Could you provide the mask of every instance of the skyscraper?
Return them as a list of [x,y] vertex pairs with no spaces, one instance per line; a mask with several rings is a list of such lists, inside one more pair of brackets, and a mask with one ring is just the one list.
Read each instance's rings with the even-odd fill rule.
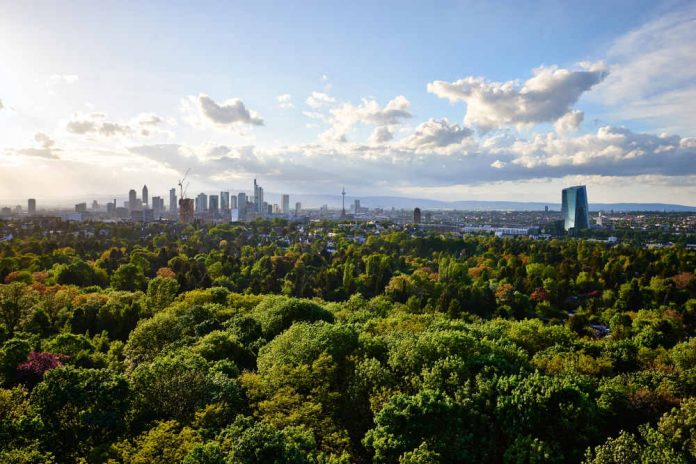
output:
[[420,224],[421,222],[421,212],[420,208],[416,207],[414,210],[413,216],[413,220],[414,224]]
[[30,215],[34,215],[36,212],[36,200],[34,199],[28,199],[28,214]]
[[139,209],[141,209],[136,207],[137,198],[137,194],[135,190],[131,189],[128,196],[129,200],[128,199],[129,205],[129,209],[132,211]]
[[208,208],[209,212],[213,214],[217,214],[219,211],[219,199],[218,195],[210,195],[208,198],[209,205]]
[[360,201],[359,199],[355,199],[354,202],[354,213],[356,214],[360,213],[361,208]]
[[238,195],[238,205],[237,205],[239,212],[238,217],[241,221],[242,220],[246,219],[247,207],[247,195],[241,191]]
[[237,209],[238,207],[238,201],[237,196],[233,195],[230,198],[230,203],[229,205],[230,209]]
[[584,229],[589,228],[589,211],[586,186],[582,185],[567,188],[562,190],[562,215],[564,222],[564,229],[567,231]]
[[220,194],[220,209],[225,210],[231,209],[230,208],[230,196],[229,192],[221,191]]
[[145,207],[147,207],[149,204],[149,198],[148,189],[146,185],[144,185],[142,189],[142,200]]
[[296,202],[295,207],[295,215],[297,218],[300,214],[302,207],[302,206],[301,202]]
[[282,214],[287,215],[291,214],[290,213],[290,198],[288,194],[283,194],[281,198],[281,205],[282,211],[281,209]]
[[177,212],[177,201],[176,190],[177,189],[173,188],[169,190],[169,209],[171,214],[176,214]]
[[197,213],[201,213],[207,211],[208,207],[208,197],[205,193],[201,193],[197,196],[196,201],[196,207],[195,209]]

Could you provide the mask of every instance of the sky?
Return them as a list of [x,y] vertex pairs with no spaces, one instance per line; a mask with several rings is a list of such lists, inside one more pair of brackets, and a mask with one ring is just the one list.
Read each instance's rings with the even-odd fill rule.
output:
[[438,1],[194,2],[26,1],[0,0],[0,204],[33,197],[46,204],[77,199],[127,197],[127,190],[147,184],[151,195],[165,196],[188,169],[188,193],[250,190],[254,176],[268,193],[339,194],[343,185],[351,196],[399,196],[448,200],[559,201],[562,187],[586,183],[590,202],[663,202],[696,206],[696,1]]

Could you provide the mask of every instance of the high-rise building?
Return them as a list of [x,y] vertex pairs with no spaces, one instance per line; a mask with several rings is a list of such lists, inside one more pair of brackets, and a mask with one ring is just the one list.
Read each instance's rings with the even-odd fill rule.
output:
[[197,197],[196,199],[195,210],[197,213],[201,213],[207,211],[208,207],[208,198],[206,194],[204,193],[200,193]]
[[153,215],[155,219],[159,219],[161,216],[163,212],[163,207],[164,201],[161,197],[157,196],[153,196],[152,199],[152,205]]
[[256,201],[257,207],[257,212],[264,214],[265,210],[264,192],[263,188],[259,186],[257,190],[258,196]]
[[32,198],[28,199],[28,214],[30,215],[34,215],[36,212],[36,200]]
[[301,202],[296,202],[295,207],[295,215],[296,217],[299,216],[302,208],[302,206]]
[[209,212],[213,214],[217,214],[219,211],[219,199],[218,195],[210,195],[208,198],[209,205],[208,208]]
[[239,220],[243,220],[246,219],[247,209],[247,196],[245,193],[241,192],[237,195],[238,201],[238,206],[237,204],[238,212],[238,216]]
[[137,198],[137,194],[135,190],[133,189],[132,188],[129,192],[128,199],[129,197],[128,203],[129,209],[132,211],[138,209],[140,209],[136,207]]
[[291,214],[290,213],[290,198],[288,194],[283,194],[281,197],[281,205],[282,211],[281,209],[282,214],[287,215]]
[[173,188],[169,190],[169,210],[171,214],[176,214],[177,212],[177,199],[176,190],[177,189]]
[[420,208],[416,207],[414,210],[413,215],[413,220],[414,224],[420,224],[421,222],[421,212]]
[[589,228],[589,211],[586,186],[582,185],[567,188],[562,190],[562,215],[564,222],[564,229],[567,231],[574,231]]
[[361,208],[360,201],[359,199],[355,199],[354,202],[354,213],[357,214],[361,212]]
[[229,192],[220,191],[220,209],[222,210],[226,210],[230,209],[230,196]]
[[86,212],[87,210],[87,204],[83,202],[84,203],[81,203],[75,204],[75,212]]
[[237,209],[238,207],[238,201],[237,196],[233,195],[230,198],[230,203],[229,205],[230,209]]
[[142,199],[143,203],[145,206],[146,208],[149,204],[149,196],[148,189],[146,185],[144,185],[142,189]]
[[253,193],[254,209],[255,212],[259,212],[261,207],[260,208],[259,199],[260,197],[259,192],[259,188],[260,188],[257,182],[257,180],[255,177],[253,184],[254,189]]

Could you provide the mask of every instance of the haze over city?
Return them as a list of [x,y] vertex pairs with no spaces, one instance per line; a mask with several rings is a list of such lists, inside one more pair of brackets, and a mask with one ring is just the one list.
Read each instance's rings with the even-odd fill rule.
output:
[[344,184],[352,196],[389,196],[447,200],[498,200],[560,203],[561,188],[587,184],[591,202],[656,202],[696,206],[696,5],[692,2],[439,2],[435,5],[397,2],[232,2],[150,2],[141,5],[119,2],[2,2],[0,11],[0,204],[39,198],[41,206],[110,197],[144,185],[163,196],[189,168],[189,193],[249,190],[251,179],[258,177],[268,192],[308,195],[339,195]]

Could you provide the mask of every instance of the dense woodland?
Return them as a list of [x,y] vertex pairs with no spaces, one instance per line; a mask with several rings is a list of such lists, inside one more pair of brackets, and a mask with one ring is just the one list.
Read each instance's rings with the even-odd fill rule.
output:
[[27,232],[0,244],[0,463],[402,463],[696,463],[696,252],[680,245],[659,249],[567,239],[548,241],[486,237],[462,238],[384,230],[356,239],[356,233],[334,223],[306,238],[291,224],[260,222],[243,227],[234,225],[169,228],[114,225],[94,231]]

